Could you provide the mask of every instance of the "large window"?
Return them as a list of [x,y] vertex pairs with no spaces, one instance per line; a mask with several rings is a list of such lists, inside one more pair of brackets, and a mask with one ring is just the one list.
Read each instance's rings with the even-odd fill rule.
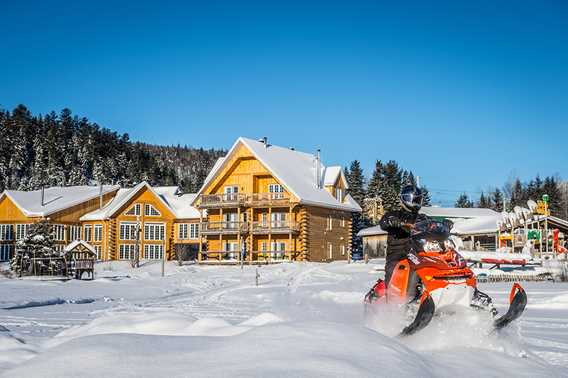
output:
[[25,239],[29,231],[30,224],[17,224],[16,227],[16,240],[20,240]]
[[134,258],[136,245],[134,244],[120,244],[119,247],[119,259],[122,260],[133,260]]
[[147,240],[164,240],[165,229],[164,224],[145,223],[147,224],[144,224],[144,239]]
[[286,227],[286,213],[284,212],[272,212],[271,215],[271,227],[274,228],[281,228]]
[[94,247],[96,254],[96,259],[98,260],[102,260],[102,246],[98,245],[94,246]]
[[94,227],[94,237],[93,241],[97,242],[101,242],[102,240],[102,224],[95,224]]
[[130,208],[125,214],[126,215],[138,216],[141,215],[141,204],[136,204]]
[[73,226],[73,225],[69,227],[70,241],[82,240],[81,239],[81,226]]
[[283,189],[282,185],[278,184],[269,184],[268,190],[269,188],[269,193],[271,193],[271,198],[274,199],[279,199],[283,198],[284,189]]
[[145,204],[144,209],[144,214],[147,216],[160,216],[161,214],[153,205],[149,204]]
[[13,256],[14,248],[14,246],[10,244],[0,244],[0,261],[6,261],[10,260]]
[[91,242],[92,240],[92,225],[85,225],[84,228],[84,240],[88,242]]
[[145,244],[144,247],[144,259],[155,260],[159,260],[163,259],[163,245],[159,244]]
[[178,239],[182,240],[187,239],[197,239],[198,237],[198,232],[199,226],[197,223],[193,223],[189,224],[185,223],[186,224],[179,224],[178,227]]
[[138,225],[136,223],[122,222],[120,224],[120,240],[136,240],[137,238],[137,229]]
[[59,241],[64,241],[65,239],[65,226],[63,225],[54,225],[53,228],[54,240]]
[[6,241],[13,240],[13,228],[11,224],[0,224],[0,240]]

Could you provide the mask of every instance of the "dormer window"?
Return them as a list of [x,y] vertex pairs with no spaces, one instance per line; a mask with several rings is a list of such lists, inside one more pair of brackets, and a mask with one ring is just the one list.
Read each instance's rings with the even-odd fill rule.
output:
[[125,214],[126,215],[138,216],[141,215],[141,206],[140,204],[136,204],[128,210]]

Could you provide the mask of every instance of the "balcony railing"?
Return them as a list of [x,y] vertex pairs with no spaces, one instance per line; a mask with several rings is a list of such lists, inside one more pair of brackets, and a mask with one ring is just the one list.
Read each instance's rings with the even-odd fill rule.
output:
[[293,221],[283,220],[277,221],[266,221],[252,222],[252,229],[253,233],[280,233],[299,232],[299,225]]
[[249,206],[288,206],[290,203],[290,196],[286,193],[254,193],[250,194],[242,193],[232,193],[228,194],[220,194],[200,195],[199,207],[204,208],[226,207]]
[[248,222],[228,221],[222,221],[220,222],[206,222],[202,223],[201,228],[201,234],[207,235],[208,234],[217,234],[221,233],[230,234],[235,234],[241,232],[246,232],[248,229]]
[[[294,261],[299,257],[300,253],[296,251],[286,250],[284,251],[252,251],[252,257],[250,252],[247,252],[245,257],[243,263],[271,263],[290,261]],[[213,251],[203,251],[201,261],[213,263],[241,263],[241,253],[236,251],[215,250]]]

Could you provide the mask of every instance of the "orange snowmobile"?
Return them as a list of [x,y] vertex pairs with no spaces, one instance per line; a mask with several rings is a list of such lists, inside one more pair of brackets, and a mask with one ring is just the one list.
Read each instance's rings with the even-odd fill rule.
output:
[[415,250],[408,254],[407,258],[400,261],[394,270],[387,289],[383,280],[379,279],[365,297],[365,306],[379,306],[387,304],[395,304],[407,306],[410,311],[415,310],[414,320],[403,329],[401,335],[410,335],[426,327],[437,313],[451,311],[457,307],[489,311],[494,318],[493,325],[495,329],[501,329],[519,317],[523,312],[527,302],[526,292],[517,282],[513,285],[509,298],[509,309],[503,316],[497,317],[497,310],[493,307],[491,298],[486,294],[478,290],[475,275],[461,255],[456,251],[455,246],[449,237],[451,224],[447,222],[440,222],[429,219],[413,225],[405,225],[411,230],[411,237]]

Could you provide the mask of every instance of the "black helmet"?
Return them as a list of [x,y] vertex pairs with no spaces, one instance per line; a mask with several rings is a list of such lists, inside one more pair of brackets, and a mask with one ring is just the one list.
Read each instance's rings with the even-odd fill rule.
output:
[[417,213],[420,209],[422,205],[423,201],[423,193],[420,188],[413,185],[407,185],[402,188],[400,195],[400,199],[401,205],[404,209],[408,211]]

